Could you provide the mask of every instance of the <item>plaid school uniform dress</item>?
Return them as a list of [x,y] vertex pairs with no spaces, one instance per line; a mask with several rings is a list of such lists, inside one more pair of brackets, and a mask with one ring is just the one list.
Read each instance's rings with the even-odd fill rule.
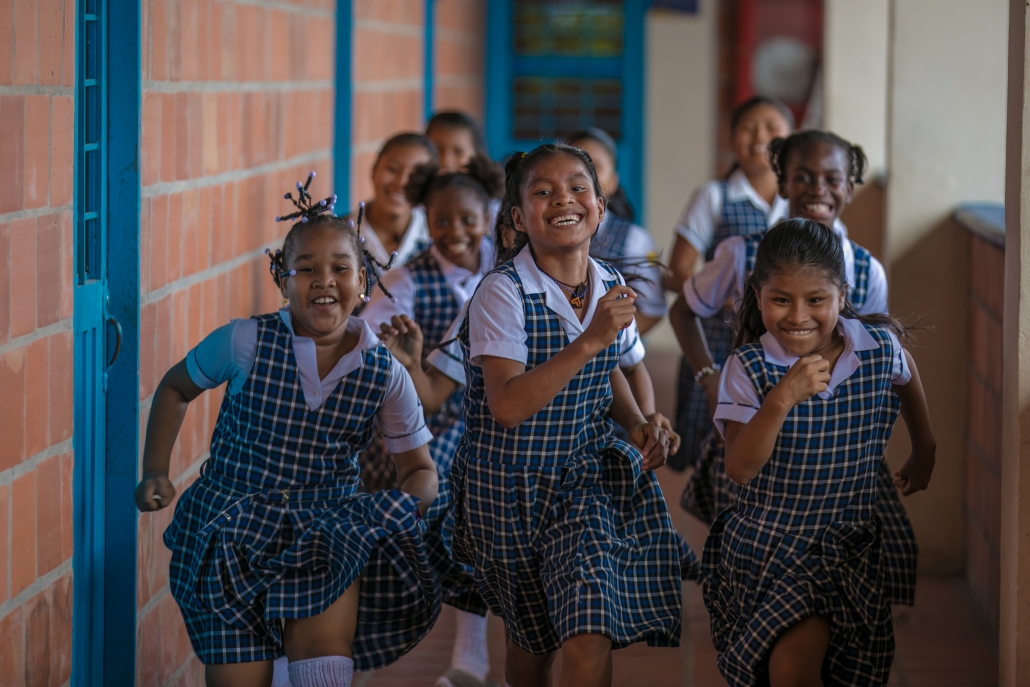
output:
[[393,662],[426,636],[440,612],[440,596],[418,528],[415,497],[393,491],[370,496],[359,492],[357,454],[370,439],[373,419],[381,407],[393,360],[384,345],[362,351],[362,366],[342,378],[323,406],[312,412],[305,403],[289,330],[276,313],[258,317],[257,351],[253,367],[240,393],[224,398],[211,443],[211,455],[196,482],[181,496],[163,540],[171,550],[170,589],[182,612],[194,650],[205,665],[274,659],[283,653],[283,619],[311,617],[325,611],[361,575],[358,620],[352,653],[357,670],[371,670]]
[[[548,405],[513,429],[506,429],[494,420],[487,406],[482,369],[469,363],[469,321],[467,315],[459,332],[468,383],[465,399],[465,433],[461,439],[452,473],[455,502],[455,556],[474,567],[477,585],[492,612],[504,619],[512,641],[522,649],[538,655],[558,649],[566,639],[580,633],[601,633],[611,638],[616,649],[643,640],[654,646],[678,646],[681,623],[681,576],[687,569],[696,579],[698,560],[675,532],[655,475],[641,470],[641,454],[613,436],[609,413],[612,397],[608,376],[617,363],[621,349],[618,340],[588,363]],[[560,319],[545,305],[544,294],[527,294],[512,261],[495,270],[512,280],[524,300],[528,370],[545,363],[570,343]],[[604,282],[605,291],[618,282]]]
[[[681,358],[676,407],[676,431],[681,437],[681,447],[676,456],[670,456],[670,467],[681,470],[696,464],[704,449],[705,443],[713,428],[711,414],[703,388],[694,381],[694,371],[685,358]],[[722,195],[721,218],[705,256],[706,261],[711,261],[719,244],[725,239],[735,236],[748,236],[760,233],[764,234],[768,229],[766,213],[747,200],[729,201],[728,196],[728,182],[723,180],[720,184]],[[733,348],[734,334],[731,316],[725,312],[721,312],[712,317],[702,319],[702,325],[714,362],[723,365]]]
[[[766,684],[768,654],[778,636],[798,621],[817,614],[830,622],[831,638],[822,676],[827,685],[884,685],[889,677],[894,648],[889,599],[885,591],[880,543],[882,526],[877,515],[878,479],[883,453],[901,404],[892,388],[893,345],[885,327],[865,326],[880,347],[856,353],[861,365],[827,400],[814,396],[790,410],[777,439],[771,458],[758,475],[741,489],[735,506],[717,515],[704,550],[704,600],[709,612],[720,672],[733,687]],[[760,342],[735,350],[762,401],[790,368],[766,362]]]
[[[883,561],[888,599],[895,604],[910,605],[914,604],[918,550],[912,527],[897,492],[885,458],[881,462],[877,485],[877,513],[883,525]],[[713,428],[703,444],[703,450],[681,497],[681,507],[710,526],[718,513],[734,504],[740,488],[725,473],[723,440]],[[855,309],[861,310],[866,303],[872,258],[868,251],[850,240],[854,261],[854,284],[848,285],[847,299]],[[745,238],[745,264],[748,276],[754,270],[758,246],[766,232]]]

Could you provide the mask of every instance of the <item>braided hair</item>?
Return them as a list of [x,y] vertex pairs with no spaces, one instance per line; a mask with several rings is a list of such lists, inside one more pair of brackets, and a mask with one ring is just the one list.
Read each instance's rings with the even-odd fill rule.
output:
[[413,170],[404,189],[407,200],[412,206],[427,205],[432,195],[446,188],[454,186],[471,191],[482,201],[484,208],[488,208],[490,200],[501,198],[505,189],[504,173],[501,166],[484,156],[477,154],[469,162],[465,170],[457,172],[440,173],[439,165],[433,162],[420,165]]
[[825,143],[838,148],[846,153],[849,165],[848,174],[848,180],[856,184],[862,184],[864,175],[867,169],[867,159],[861,147],[850,142],[831,132],[811,129],[795,133],[786,138],[777,138],[770,142],[769,147],[770,164],[777,176],[778,182],[782,185],[786,180],[786,170],[791,154],[817,143]]
[[[734,349],[759,340],[766,331],[758,301],[760,290],[774,274],[793,274],[807,270],[818,270],[840,290],[847,289],[845,258],[841,236],[824,225],[802,217],[782,221],[767,232],[758,246],[755,267],[745,282],[743,295],[736,309]],[[885,326],[901,339],[906,339],[911,328],[892,316],[883,314],[859,315],[847,301],[842,316],[865,323]]]
[[[337,217],[333,210],[338,196],[334,194],[315,203],[308,189],[317,174],[312,170],[305,182],[296,182],[296,198],[292,191],[285,194],[284,199],[291,201],[296,208],[295,212],[274,218],[277,223],[296,220],[285,237],[282,249],[266,249],[265,253],[270,257],[269,270],[277,287],[283,289],[287,278],[296,275],[296,271],[287,267],[296,247],[299,235],[312,228],[329,228],[341,231],[350,239],[356,257],[362,257],[370,267],[380,288],[391,300],[396,300],[381,282],[379,270],[390,270],[397,256],[395,251],[386,265],[380,263],[364,246],[364,239],[360,233],[365,203],[360,203],[357,221]],[[366,278],[362,300],[367,301],[371,292],[372,282]]]

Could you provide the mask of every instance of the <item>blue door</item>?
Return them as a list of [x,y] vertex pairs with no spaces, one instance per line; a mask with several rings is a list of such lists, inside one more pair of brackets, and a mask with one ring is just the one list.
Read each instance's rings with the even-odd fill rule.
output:
[[84,0],[76,4],[76,52],[74,333],[75,337],[74,428],[73,685],[133,685],[135,678],[136,515],[132,502],[138,452],[139,175],[138,168],[140,66],[140,3],[119,3],[115,12],[107,0]]
[[598,126],[613,136],[618,146],[618,172],[630,202],[643,213],[644,128],[643,109],[645,74],[643,44],[645,0],[493,0],[488,3],[487,69],[486,74],[486,130],[492,156],[502,159],[515,150],[526,150],[589,126]]

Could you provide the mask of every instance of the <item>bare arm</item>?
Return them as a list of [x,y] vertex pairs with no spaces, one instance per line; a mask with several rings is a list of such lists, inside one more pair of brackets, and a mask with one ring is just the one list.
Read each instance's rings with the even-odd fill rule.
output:
[[[670,310],[670,322],[687,362],[695,372],[715,365],[699,317],[691,310],[684,297],[680,294]],[[710,409],[713,413],[718,396],[719,374],[709,374],[701,377],[700,383],[706,395]]]
[[539,411],[554,399],[558,394],[586,364],[615,340],[622,328],[629,326],[633,319],[635,294],[629,287],[616,285],[598,301],[593,317],[585,332],[547,361],[527,371],[523,362],[487,355],[481,356],[485,390],[490,414],[505,428],[513,428]]
[[199,396],[204,390],[195,384],[190,377],[184,359],[168,371],[156,390],[147,425],[143,461],[143,474],[135,492],[135,501],[138,509],[145,512],[159,510],[169,505],[175,496],[175,489],[168,477],[169,464],[172,451],[190,402]]
[[643,361],[628,368],[620,368],[630,389],[640,413],[646,417],[655,413],[655,400],[652,379]]
[[894,473],[894,481],[905,496],[927,488],[935,463],[936,442],[934,437],[925,394],[915,363],[907,349],[904,354],[913,376],[906,385],[893,387],[901,402],[900,413],[909,431],[912,445],[912,453],[902,468]]
[[660,425],[644,417],[621,369],[616,366],[609,375],[613,398],[610,417],[628,432],[631,440],[641,451],[643,458],[643,469],[648,470],[660,467],[664,464],[668,454],[669,444],[668,433]]
[[650,316],[639,312],[635,314],[635,319],[637,326],[639,335],[643,336],[648,331],[652,329],[657,323],[661,321],[661,316]]
[[699,255],[697,249],[678,234],[674,240],[668,273],[665,279],[665,289],[677,293],[681,293],[684,282],[693,274]]
[[437,412],[449,396],[458,388],[458,384],[435,368],[431,368],[427,371],[423,370],[422,361],[423,336],[419,325],[405,315],[394,315],[390,323],[381,324],[380,338],[398,361],[404,366],[412,380],[420,400],[426,413],[431,414]]
[[423,516],[427,511],[438,493],[438,477],[435,465],[431,459],[427,444],[411,450],[399,453],[393,454],[400,486],[400,490],[419,499],[419,511]]
[[738,484],[744,485],[760,472],[771,457],[777,437],[790,410],[799,403],[826,389],[830,378],[829,362],[817,355],[811,355],[799,360],[768,394],[752,419],[745,424],[727,420],[725,431],[725,463],[727,475]]

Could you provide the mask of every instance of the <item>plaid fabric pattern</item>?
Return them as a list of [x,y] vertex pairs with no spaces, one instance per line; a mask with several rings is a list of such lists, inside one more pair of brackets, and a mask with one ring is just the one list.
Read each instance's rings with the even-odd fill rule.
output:
[[[717,515],[705,547],[703,592],[710,615],[720,671],[733,687],[762,684],[769,650],[781,632],[808,616],[821,615],[831,623],[831,641],[823,672],[828,685],[884,685],[889,676],[894,646],[889,601],[885,593],[881,554],[881,525],[876,513],[878,471],[900,404],[891,386],[893,350],[886,329],[866,325],[880,348],[858,352],[860,367],[829,400],[812,397],[791,410],[777,438],[772,457],[759,474],[741,489],[736,506]],[[789,369],[765,362],[760,343],[735,350],[762,400]]]
[[342,380],[322,407],[312,412],[305,404],[289,332],[276,313],[258,317],[258,340],[255,364],[241,392],[224,398],[212,440],[211,455],[198,480],[182,495],[163,540],[171,550],[170,589],[184,616],[194,650],[205,664],[273,659],[282,654],[282,620],[320,614],[363,574],[354,651],[355,664],[365,670],[389,664],[413,647],[431,628],[439,612],[439,595],[414,515],[416,499],[396,491],[373,496],[358,493],[357,454],[369,440],[373,416],[379,411],[391,368],[390,353],[382,346],[362,352],[363,365]]
[[[669,466],[677,470],[695,466],[702,453],[705,439],[713,429],[712,420],[703,388],[694,382],[694,371],[685,359],[681,358],[677,396],[675,428],[681,437],[681,447],[677,455],[669,457]],[[726,181],[721,181],[722,200],[721,218],[705,257],[707,261],[711,261],[719,244],[731,236],[747,236],[768,230],[766,214],[747,200],[730,202],[727,193],[728,185]],[[714,361],[720,365],[724,364],[733,347],[734,334],[731,313],[723,313],[710,318],[703,318],[702,324]]]
[[[681,627],[681,573],[697,574],[697,559],[676,533],[654,474],[642,471],[640,452],[613,436],[609,413],[612,397],[608,377],[620,355],[617,341],[589,362],[548,405],[513,429],[504,429],[488,412],[481,368],[469,364],[468,318],[459,332],[469,382],[465,399],[466,430],[459,445],[452,474],[455,503],[455,556],[474,567],[477,585],[492,612],[504,619],[512,640],[524,650],[538,654],[554,651],[569,637],[585,632],[606,634],[618,648],[641,640],[659,646],[677,646]],[[526,294],[511,262],[498,268],[522,293],[525,309],[529,370],[542,364],[570,343],[560,319],[545,306],[543,294]]]
[[590,249],[590,255],[598,259],[612,259],[617,260],[627,257],[625,247],[632,225],[632,221],[613,213],[608,213],[609,218],[604,231],[595,233],[591,240]]

